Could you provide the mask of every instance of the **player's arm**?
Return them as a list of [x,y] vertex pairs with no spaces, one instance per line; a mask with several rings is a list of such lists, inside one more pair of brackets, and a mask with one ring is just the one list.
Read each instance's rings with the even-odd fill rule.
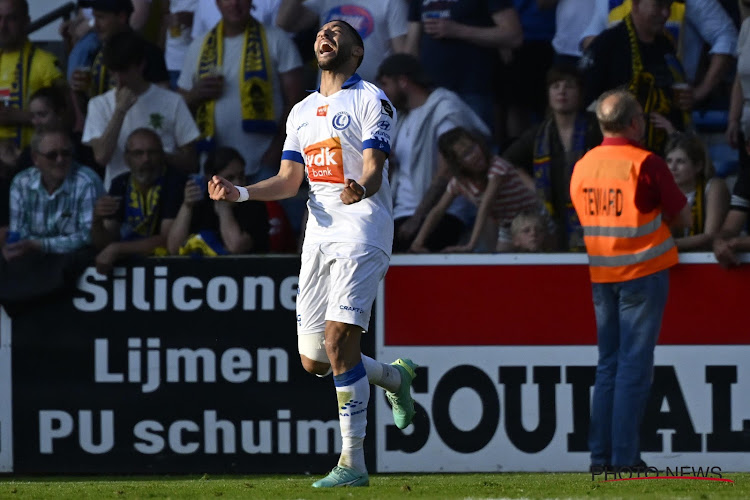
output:
[[396,121],[396,113],[391,104],[381,90],[378,95],[368,99],[364,104],[362,115],[362,174],[359,179],[345,179],[345,186],[340,196],[341,201],[346,205],[357,203],[365,198],[374,196],[381,187],[384,166],[388,156],[391,152],[391,137],[389,133]]
[[345,187],[340,196],[341,199],[344,204],[352,204],[360,201],[366,197],[370,197],[377,193],[381,186],[384,165],[387,158],[386,154],[382,151],[372,148],[363,150],[363,174],[358,180],[350,179],[345,179]]
[[[281,162],[280,168],[277,175],[252,185],[241,187],[247,190],[247,198],[241,201],[247,200],[270,201],[289,198],[296,195],[304,178],[304,167],[302,163],[285,158]],[[214,200],[240,201],[240,189],[222,177],[215,175],[209,180],[208,187],[210,198]]]

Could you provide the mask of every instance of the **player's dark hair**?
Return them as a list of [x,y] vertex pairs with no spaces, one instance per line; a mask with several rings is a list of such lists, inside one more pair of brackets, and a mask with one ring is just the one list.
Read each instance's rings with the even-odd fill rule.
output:
[[352,36],[354,40],[355,45],[361,47],[363,50],[363,55],[359,57],[357,64],[357,69],[361,64],[364,57],[364,43],[362,38],[358,31],[350,24],[348,22],[341,19],[332,19],[325,24],[332,22],[339,22],[349,31]]

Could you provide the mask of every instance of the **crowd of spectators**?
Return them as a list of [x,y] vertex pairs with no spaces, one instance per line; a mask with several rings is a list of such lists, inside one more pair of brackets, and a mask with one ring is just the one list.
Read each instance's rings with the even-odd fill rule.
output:
[[[278,172],[287,114],[308,88],[316,88],[318,69],[308,48],[318,26],[332,19],[345,19],[362,35],[366,49],[360,76],[381,86],[399,112],[389,169],[394,188],[395,252],[583,251],[582,234],[568,191],[575,161],[602,141],[596,120],[586,109],[604,91],[620,87],[631,90],[647,114],[646,147],[664,157],[693,207],[693,227],[677,236],[680,250],[714,250],[722,264],[736,263],[736,252],[750,249],[744,229],[750,202],[746,139],[750,134],[750,25],[745,21],[750,0],[177,0],[80,0],[74,17],[62,24],[67,66],[28,40],[28,0],[0,0],[0,237],[3,279],[11,268],[40,268],[33,258],[87,250],[101,273],[128,257],[150,255],[218,255],[296,251],[303,236],[304,192],[287,201],[230,207],[207,200],[206,178],[216,172],[241,184],[257,182]],[[732,196],[725,180],[715,175],[705,136],[692,118],[706,110],[718,111],[727,142],[739,150],[739,171]]]

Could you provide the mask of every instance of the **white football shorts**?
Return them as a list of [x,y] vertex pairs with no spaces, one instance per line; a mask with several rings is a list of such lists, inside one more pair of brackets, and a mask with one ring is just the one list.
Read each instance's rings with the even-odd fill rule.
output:
[[375,246],[358,243],[324,243],[304,249],[301,258],[301,266],[299,280],[299,293],[296,304],[298,335],[324,333],[326,321],[335,321],[359,326],[366,331],[369,327],[373,303],[376,297],[379,283],[386,274],[389,264],[389,257],[385,252]]

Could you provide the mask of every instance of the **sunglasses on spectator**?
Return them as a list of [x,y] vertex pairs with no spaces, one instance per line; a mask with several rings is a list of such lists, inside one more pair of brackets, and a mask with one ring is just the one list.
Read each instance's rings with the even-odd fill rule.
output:
[[72,149],[61,149],[59,150],[53,150],[45,153],[39,152],[37,153],[48,160],[52,161],[57,160],[58,156],[64,159],[68,158],[72,156]]

